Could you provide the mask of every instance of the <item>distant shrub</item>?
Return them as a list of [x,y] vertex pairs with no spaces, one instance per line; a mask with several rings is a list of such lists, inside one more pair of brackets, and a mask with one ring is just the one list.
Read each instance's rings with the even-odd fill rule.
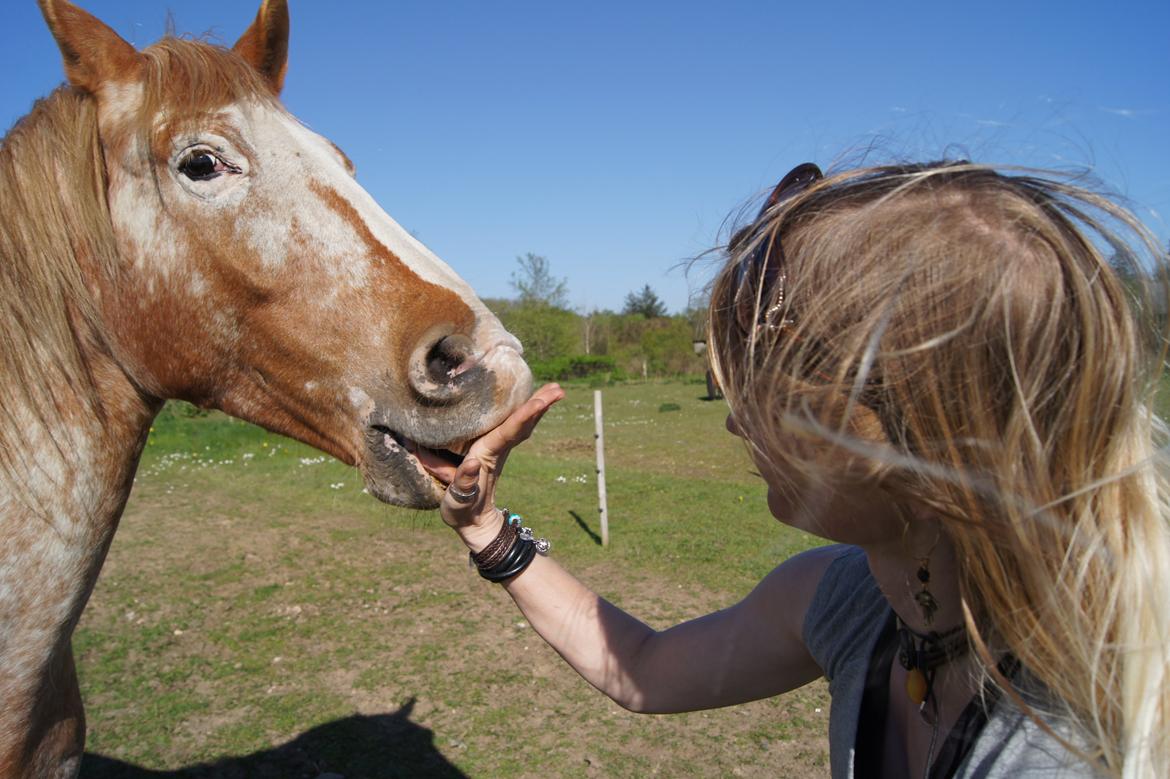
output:
[[678,403],[668,402],[666,403],[662,403],[657,410],[661,413],[666,412],[680,411],[681,407]]
[[571,311],[537,303],[523,303],[500,309],[500,317],[502,324],[521,341],[528,356],[536,362],[545,362],[567,356],[580,349],[579,342],[580,316]]
[[620,372],[613,357],[602,355],[574,355],[555,358],[543,361],[532,361],[530,366],[536,379],[542,381],[562,381],[587,378],[606,378],[619,380],[624,377],[619,375]]

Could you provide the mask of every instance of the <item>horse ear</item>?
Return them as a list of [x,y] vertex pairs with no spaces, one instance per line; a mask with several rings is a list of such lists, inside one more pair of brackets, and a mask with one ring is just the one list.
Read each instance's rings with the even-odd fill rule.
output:
[[66,75],[70,84],[95,94],[102,83],[111,81],[124,82],[135,78],[141,62],[138,52],[109,27],[95,17],[65,0],[37,0],[46,22],[61,51]]
[[279,94],[282,88],[287,68],[289,29],[289,14],[286,0],[264,0],[253,23],[235,44],[234,50],[255,68],[267,81],[274,94]]

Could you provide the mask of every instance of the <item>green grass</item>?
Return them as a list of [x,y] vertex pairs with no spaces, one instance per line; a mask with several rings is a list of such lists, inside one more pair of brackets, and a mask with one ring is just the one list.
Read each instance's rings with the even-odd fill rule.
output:
[[[593,389],[568,386],[566,399],[549,411],[533,439],[511,456],[498,501],[519,513],[562,548],[588,561],[638,559],[647,572],[676,575],[678,559],[686,559],[685,583],[735,591],[751,585],[783,559],[813,543],[807,536],[779,525],[764,509],[765,485],[753,472],[740,441],[724,431],[725,405],[704,400],[702,385],[691,383],[625,384],[603,390],[609,519],[611,549],[601,551],[594,450]],[[341,511],[399,525],[428,524],[443,532],[436,515],[385,507],[365,495],[357,472],[305,446],[218,413],[195,416],[172,403],[157,420],[141,465],[141,474],[215,489],[230,500],[265,490],[266,515],[249,519],[287,528],[291,511]],[[343,542],[376,532],[372,525],[330,529],[321,542]],[[239,562],[227,562],[199,575],[213,581],[238,575]]]
[[[216,413],[203,414],[176,403],[163,410],[151,433],[126,516],[74,642],[90,728],[86,776],[122,776],[142,768],[242,775],[311,776],[330,770],[353,777],[457,775],[490,776],[808,774],[823,771],[827,708],[822,686],[732,710],[646,718],[623,712],[573,674],[531,631],[504,593],[468,571],[460,543],[435,513],[389,508],[364,494],[358,472],[301,445]],[[816,541],[773,520],[741,444],[724,430],[723,402],[705,402],[702,383],[625,384],[604,389],[610,546],[599,545],[591,388],[574,386],[509,461],[499,498],[553,543],[553,555],[599,592],[659,628],[733,603],[779,562]]]

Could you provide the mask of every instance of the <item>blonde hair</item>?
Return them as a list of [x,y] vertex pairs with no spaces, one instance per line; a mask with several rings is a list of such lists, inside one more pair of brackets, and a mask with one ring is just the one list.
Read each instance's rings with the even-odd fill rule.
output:
[[[740,426],[760,455],[790,477],[789,492],[806,497],[842,478],[868,480],[900,502],[926,505],[942,516],[959,561],[960,589],[970,637],[987,674],[1047,729],[1045,718],[1057,718],[1076,734],[1070,746],[1116,776],[1170,776],[1170,535],[1165,464],[1154,437],[1161,427],[1151,408],[1164,342],[1145,327],[1151,278],[1164,279],[1162,253],[1134,217],[1105,198],[1027,171],[1009,175],[968,163],[869,168],[835,175],[770,208],[729,247],[733,256],[713,284],[709,335],[716,374]],[[1048,693],[1040,702],[997,672],[991,658],[1009,651]],[[1152,276],[1140,266],[1143,254],[1158,272]],[[1128,283],[1109,263],[1123,263]]]

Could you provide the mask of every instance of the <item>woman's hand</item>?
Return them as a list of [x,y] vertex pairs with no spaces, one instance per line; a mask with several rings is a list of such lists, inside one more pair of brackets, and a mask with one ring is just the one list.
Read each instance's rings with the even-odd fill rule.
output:
[[[510,451],[529,437],[537,424],[551,405],[564,397],[564,391],[556,384],[546,384],[497,427],[473,442],[462,463],[457,467],[436,457],[420,457],[420,461],[429,472],[449,488],[440,505],[440,512],[445,522],[457,531],[471,550],[477,552],[488,544],[498,533],[502,520],[494,501],[495,487]],[[459,501],[452,492],[467,494],[473,492],[478,485],[478,492],[467,502]]]

